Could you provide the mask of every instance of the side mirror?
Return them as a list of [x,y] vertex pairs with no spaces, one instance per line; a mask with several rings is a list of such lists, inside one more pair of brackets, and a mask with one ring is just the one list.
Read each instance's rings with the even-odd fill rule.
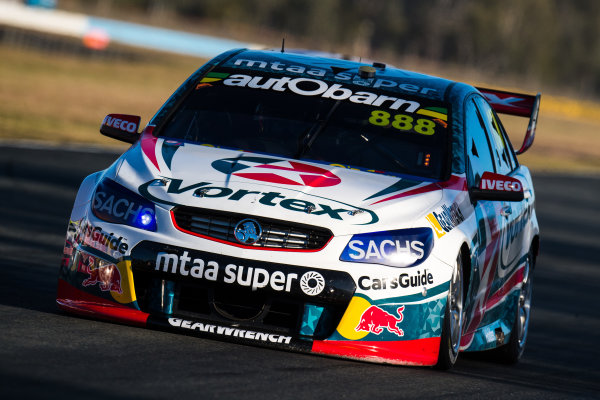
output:
[[141,117],[137,116],[120,114],[108,114],[104,119],[100,128],[100,133],[106,136],[129,143],[134,143],[139,139],[140,135],[138,131],[141,120]]
[[472,200],[521,201],[524,199],[523,184],[517,179],[509,176],[488,172],[484,172],[480,180],[478,188],[473,188],[470,191]]

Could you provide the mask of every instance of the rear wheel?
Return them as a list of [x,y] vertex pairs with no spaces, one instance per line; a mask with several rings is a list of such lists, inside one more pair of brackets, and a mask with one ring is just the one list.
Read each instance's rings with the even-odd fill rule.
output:
[[527,256],[524,270],[522,284],[517,305],[516,316],[513,324],[513,328],[510,335],[509,343],[498,348],[498,361],[505,363],[514,364],[520,359],[524,351],[528,332],[528,328],[530,317],[530,312],[532,293],[532,284],[533,258],[531,252]]
[[456,265],[451,279],[446,308],[445,311],[439,352],[438,361],[434,368],[445,370],[451,368],[456,361],[459,351],[463,321],[463,265],[462,256],[460,253],[457,258]]

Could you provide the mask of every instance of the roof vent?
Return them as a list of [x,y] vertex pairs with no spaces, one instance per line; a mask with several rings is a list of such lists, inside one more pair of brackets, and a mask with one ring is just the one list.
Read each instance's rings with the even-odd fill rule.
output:
[[364,65],[359,67],[358,71],[361,78],[371,78],[375,76],[376,69],[375,68],[371,66],[366,66]]
[[377,62],[373,62],[373,64],[372,64],[374,68],[382,69],[382,70],[386,68],[386,64],[385,63]]

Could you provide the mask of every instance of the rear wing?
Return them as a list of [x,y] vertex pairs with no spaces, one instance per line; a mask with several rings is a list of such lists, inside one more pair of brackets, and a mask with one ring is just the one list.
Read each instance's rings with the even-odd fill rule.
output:
[[478,89],[488,101],[494,110],[499,113],[524,117],[529,117],[529,122],[526,134],[522,145],[516,154],[521,154],[530,148],[534,140],[538,114],[540,104],[541,94],[534,95],[530,95],[478,87]]

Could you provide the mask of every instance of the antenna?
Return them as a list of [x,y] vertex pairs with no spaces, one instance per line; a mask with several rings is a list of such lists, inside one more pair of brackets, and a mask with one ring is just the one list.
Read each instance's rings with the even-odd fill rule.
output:
[[283,37],[282,40],[281,53],[284,53],[285,49],[285,37]]

